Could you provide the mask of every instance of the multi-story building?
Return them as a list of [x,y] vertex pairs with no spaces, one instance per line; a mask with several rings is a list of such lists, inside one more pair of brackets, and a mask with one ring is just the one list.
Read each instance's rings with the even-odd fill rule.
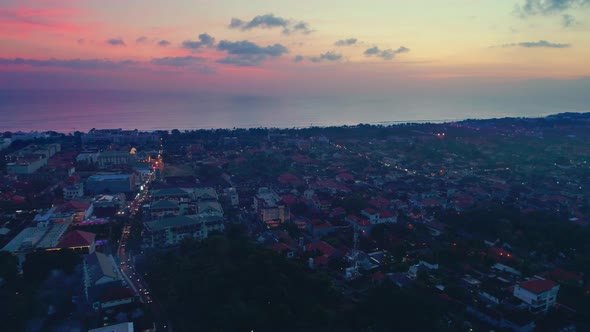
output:
[[82,144],[106,144],[110,143],[123,144],[143,144],[156,142],[160,139],[158,133],[140,132],[137,130],[124,130],[120,129],[93,129],[82,136]]
[[135,176],[132,174],[119,174],[117,175],[94,175],[88,178],[85,185],[86,189],[89,193],[95,194],[108,193],[127,193],[135,191]]
[[232,206],[234,206],[234,207],[239,205],[239,196],[237,192],[236,188],[226,188],[225,190],[224,188],[224,193]]
[[5,157],[7,162],[7,172],[10,174],[32,174],[42,167],[46,166],[50,157],[61,151],[61,145],[56,143],[54,144],[39,145],[33,144],[29,145],[13,153],[9,154]]
[[74,185],[67,186],[63,188],[63,195],[65,200],[71,200],[75,199],[79,197],[83,197],[84,195],[84,189],[83,184],[79,183]]
[[260,188],[254,198],[253,207],[261,220],[268,224],[281,224],[290,219],[290,215],[289,208],[282,202],[277,194],[267,188]]
[[38,155],[30,155],[26,157],[22,157],[19,161],[12,162],[7,163],[7,174],[32,174],[41,168],[47,165],[47,159],[42,157]]
[[85,150],[79,153],[76,157],[76,161],[79,162],[83,162],[91,164],[95,163],[98,161],[98,157],[100,153],[97,148],[93,150]]
[[151,248],[165,247],[177,245],[185,238],[191,238],[199,240],[207,238],[209,234],[214,231],[222,232],[225,228],[223,216],[214,215],[193,215],[191,216],[181,216],[149,221],[145,223],[146,230],[148,234],[145,238],[144,245]]
[[101,151],[97,158],[98,167],[102,169],[109,169],[115,166],[125,165],[129,165],[137,159],[135,154],[131,154],[130,152],[126,151]]
[[559,285],[553,281],[538,277],[522,282],[514,287],[513,295],[527,304],[530,312],[536,314],[541,313],[545,313],[555,305],[559,289]]

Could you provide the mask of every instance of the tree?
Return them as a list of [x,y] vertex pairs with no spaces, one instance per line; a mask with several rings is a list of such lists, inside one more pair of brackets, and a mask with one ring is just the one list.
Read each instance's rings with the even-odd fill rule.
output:
[[55,269],[64,271],[69,274],[73,273],[76,266],[81,262],[81,258],[77,252],[66,249],[55,251],[38,251],[28,254],[23,265],[24,278],[28,281],[36,283],[39,283],[44,280],[49,275],[50,271]]
[[12,280],[16,279],[17,274],[18,270],[18,261],[16,257],[11,254],[7,252],[0,252],[0,277],[4,278],[8,282],[12,281]]

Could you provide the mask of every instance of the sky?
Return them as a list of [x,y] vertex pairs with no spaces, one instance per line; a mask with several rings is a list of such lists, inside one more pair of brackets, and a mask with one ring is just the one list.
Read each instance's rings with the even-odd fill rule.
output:
[[500,98],[531,89],[543,94],[560,89],[560,98],[585,96],[590,89],[590,0],[310,0],[164,0],[0,0],[0,89],[119,89],[123,90],[223,92],[248,95],[372,95],[402,93],[418,96],[426,90],[430,94],[460,93],[485,94]]

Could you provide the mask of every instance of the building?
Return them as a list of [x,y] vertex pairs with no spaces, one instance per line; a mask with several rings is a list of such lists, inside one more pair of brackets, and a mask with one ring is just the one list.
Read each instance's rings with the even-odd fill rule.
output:
[[86,150],[79,153],[76,157],[76,162],[86,163],[91,164],[97,163],[100,153],[97,148],[96,150]]
[[0,250],[7,251],[12,253],[27,252],[37,249],[51,250],[56,247],[71,224],[71,221],[56,222],[52,221],[39,222],[36,227],[28,227],[24,229],[18,234],[7,244]]
[[232,206],[237,207],[239,204],[239,196],[236,189],[236,188],[231,187],[233,188],[228,188],[224,189],[224,193]]
[[214,215],[193,215],[191,216],[181,216],[150,221],[145,223],[145,228],[148,234],[145,238],[144,245],[151,248],[165,247],[177,245],[185,238],[191,238],[199,240],[207,238],[209,234],[214,231],[222,232],[225,228],[223,216]]
[[135,191],[135,176],[132,174],[120,174],[118,175],[94,175],[88,178],[86,182],[86,191],[92,194],[111,193],[129,193]]
[[12,141],[12,139],[10,138],[4,138],[0,139],[0,151],[7,148],[11,145]]
[[514,287],[513,295],[527,304],[530,312],[535,314],[542,313],[547,313],[547,311],[555,305],[560,285],[551,280],[535,277],[535,278],[522,282]]
[[11,162],[7,163],[6,168],[8,174],[32,174],[41,168],[47,165],[47,159],[41,156],[33,155],[32,156],[22,157],[19,161]]
[[98,155],[97,162],[99,169],[109,169],[115,166],[126,165],[130,165],[136,161],[136,156],[127,151],[103,151]]
[[133,322],[127,322],[123,323],[97,328],[89,330],[88,332],[134,332],[134,327]]
[[288,207],[282,202],[277,194],[267,188],[260,188],[254,198],[253,206],[260,219],[265,223],[270,224],[281,224],[290,220],[290,213]]
[[90,254],[95,251],[95,241],[96,235],[93,233],[78,230],[74,230],[69,232],[63,236],[59,242],[56,247],[62,249],[60,248],[65,248],[76,251],[80,251],[84,253]]
[[7,170],[8,174],[32,174],[42,167],[46,166],[50,157],[61,151],[61,145],[57,143],[52,144],[47,144],[43,145],[31,144],[15,152],[5,156],[7,163]]
[[181,207],[178,201],[171,200],[160,200],[156,201],[153,201],[150,205],[149,209],[151,217],[155,218],[167,216],[177,216],[181,215]]
[[134,303],[136,299],[134,292],[130,288],[122,287],[115,287],[105,290],[99,299],[99,303],[100,309],[105,309],[127,304]]
[[83,262],[84,274],[84,289],[87,300],[92,303],[107,289],[115,287],[120,287],[122,284],[122,277],[120,273],[119,268],[112,255],[106,255],[95,250],[94,252],[85,257]]
[[19,132],[12,133],[11,137],[12,141],[16,141],[21,140],[25,141],[37,139],[44,139],[49,137],[49,135],[45,133],[41,132],[25,132],[17,131]]
[[57,222],[69,221],[74,222],[81,222],[89,218],[93,215],[94,209],[93,204],[87,202],[81,201],[69,201],[65,203],[58,206],[53,210],[51,215],[50,220]]
[[67,186],[63,188],[63,195],[65,200],[72,200],[84,196],[84,188],[83,184],[79,183],[81,184],[70,185],[72,186]]
[[159,134],[148,132],[141,132],[137,130],[124,130],[120,129],[92,129],[87,133],[83,135],[81,139],[83,144],[106,144],[110,143],[123,144],[138,144],[138,145],[157,142],[160,139]]
[[120,194],[116,195],[97,195],[92,199],[92,203],[95,208],[122,208],[126,202],[124,194]]
[[180,188],[165,188],[161,189],[156,189],[151,191],[152,200],[162,200],[167,199],[182,200],[186,200],[190,199],[191,195],[188,191]]

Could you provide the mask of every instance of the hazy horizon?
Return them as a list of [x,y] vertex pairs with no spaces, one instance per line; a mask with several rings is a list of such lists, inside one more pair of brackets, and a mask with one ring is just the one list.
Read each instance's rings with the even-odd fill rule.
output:
[[565,112],[583,112],[590,111],[587,106],[590,96],[576,98],[565,95],[558,97],[545,91],[530,91],[533,102],[522,102],[522,92],[511,96],[504,95],[500,97],[492,93],[483,95],[431,94],[417,98],[399,93],[386,96],[381,95],[363,96],[356,95],[344,96],[262,96],[201,93],[100,90],[11,90],[1,89],[0,94],[0,114],[8,114],[0,125],[1,131],[46,131],[51,130],[61,132],[86,131],[92,128],[117,128],[147,130],[241,128],[264,127],[289,128],[294,127],[356,125],[361,123],[370,124],[382,124],[406,122],[435,122],[506,117],[536,117]]

